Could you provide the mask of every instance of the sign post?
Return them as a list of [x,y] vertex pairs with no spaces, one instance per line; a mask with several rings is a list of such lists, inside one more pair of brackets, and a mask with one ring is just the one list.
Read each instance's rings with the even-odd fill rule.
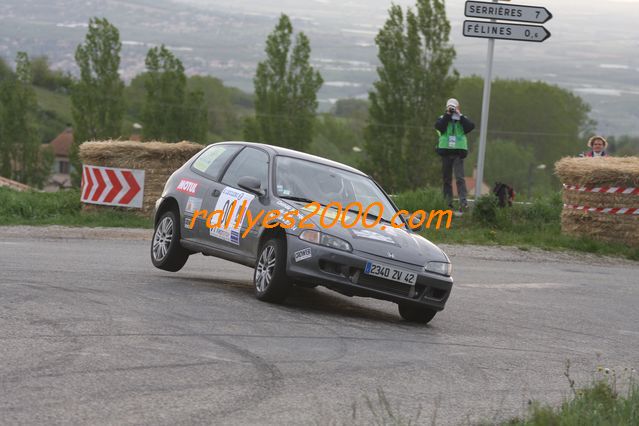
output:
[[549,38],[551,34],[542,26],[496,22],[501,20],[542,24],[551,19],[552,15],[546,8],[533,6],[498,4],[499,0],[492,0],[492,3],[468,0],[465,6],[465,13],[466,17],[490,19],[490,21],[465,20],[463,26],[463,36],[470,37],[488,38],[487,62],[483,90],[479,148],[477,166],[475,193],[475,199],[480,197],[484,170],[488,124],[495,39],[535,42],[542,42]]

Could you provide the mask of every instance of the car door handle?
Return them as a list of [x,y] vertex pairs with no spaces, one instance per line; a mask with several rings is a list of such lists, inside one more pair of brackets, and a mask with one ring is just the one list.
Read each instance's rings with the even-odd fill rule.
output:
[[221,193],[218,189],[216,189],[212,192],[212,196],[217,197],[219,197]]

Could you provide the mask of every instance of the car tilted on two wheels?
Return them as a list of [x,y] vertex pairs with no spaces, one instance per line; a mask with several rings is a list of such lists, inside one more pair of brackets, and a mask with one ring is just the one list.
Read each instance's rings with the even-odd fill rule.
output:
[[[321,285],[345,295],[370,297],[398,303],[400,315],[406,320],[427,323],[444,307],[452,288],[450,261],[444,252],[407,226],[400,230],[390,224],[408,220],[403,217],[394,217],[398,210],[388,195],[369,176],[349,166],[292,150],[261,144],[241,142],[223,142],[209,146],[188,161],[168,179],[161,198],[156,201],[155,227],[151,250],[152,263],[158,268],[175,272],[182,268],[190,255],[197,253],[222,258],[254,268],[255,296],[262,301],[281,302],[293,286],[312,287]],[[283,213],[270,221],[261,220],[265,214],[276,210]],[[364,209],[353,209],[354,202],[360,202]],[[221,219],[226,226],[214,226]],[[287,211],[289,220],[282,218]]]

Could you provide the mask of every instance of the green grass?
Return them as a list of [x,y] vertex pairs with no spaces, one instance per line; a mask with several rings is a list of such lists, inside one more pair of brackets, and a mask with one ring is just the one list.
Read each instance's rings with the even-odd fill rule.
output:
[[527,415],[523,419],[514,418],[502,423],[502,425],[519,426],[579,426],[586,425],[609,426],[633,426],[639,424],[639,386],[635,380],[635,370],[631,368],[624,391],[618,391],[618,377],[615,370],[599,367],[597,375],[590,386],[576,389],[574,380],[570,376],[570,362],[567,361],[565,375],[570,383],[571,397],[565,401],[558,407],[531,402]]
[[0,188],[0,225],[57,225],[95,227],[112,227],[151,228],[152,224],[150,219],[130,210],[81,211],[80,192],[78,189],[53,193],[31,192],[18,192],[4,188]]
[[[635,248],[619,243],[602,242],[591,239],[568,236],[561,233],[560,217],[562,209],[561,195],[557,193],[550,196],[540,198],[529,204],[516,204],[510,208],[497,208],[495,197],[483,197],[479,199],[472,210],[461,217],[454,217],[450,229],[429,229],[422,231],[424,236],[435,243],[491,245],[516,246],[525,251],[534,247],[546,250],[572,250],[602,255],[621,256],[634,260],[639,260],[639,248]],[[399,207],[411,211],[422,209],[426,211],[444,209],[445,203],[439,191],[430,189],[399,194],[393,198]]]
[[[497,208],[491,198],[480,199],[472,211],[459,218],[454,217],[450,229],[430,229],[423,231],[423,235],[435,243],[493,245],[514,246],[526,251],[534,247],[546,250],[572,250],[603,255],[620,256],[639,261],[639,249],[618,244],[568,236],[561,234],[560,217],[562,206],[560,195],[556,195],[539,199],[530,204],[519,204],[507,209]],[[132,210],[118,210],[82,211],[79,189],[54,193],[26,192],[21,193],[0,187],[0,225],[63,225],[70,226],[152,228],[151,220]],[[445,201],[438,190],[426,189],[398,194],[394,199],[398,207],[411,211],[422,209],[427,211],[445,209]]]
[[68,123],[72,123],[71,103],[70,96],[64,94],[58,93],[42,88],[34,86],[38,104],[43,110],[52,111],[61,119]]

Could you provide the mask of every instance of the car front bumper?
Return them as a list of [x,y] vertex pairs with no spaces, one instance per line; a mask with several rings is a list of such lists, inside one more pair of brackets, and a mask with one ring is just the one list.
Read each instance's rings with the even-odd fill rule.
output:
[[[452,277],[447,277],[425,271],[423,268],[359,251],[347,252],[309,243],[289,234],[287,238],[288,257],[287,262],[287,274],[293,279],[313,284],[322,285],[346,295],[368,297],[390,301],[430,307],[439,311],[443,309],[452,289],[453,281]],[[417,273],[417,280],[415,285],[409,285],[362,273],[368,261],[373,261],[390,265]]]

